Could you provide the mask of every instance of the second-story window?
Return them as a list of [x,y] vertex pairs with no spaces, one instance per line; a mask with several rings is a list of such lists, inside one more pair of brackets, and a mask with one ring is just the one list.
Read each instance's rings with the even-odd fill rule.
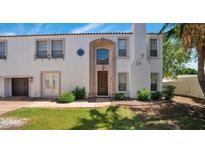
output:
[[150,57],[157,57],[158,56],[157,47],[157,39],[150,39]]
[[109,63],[109,50],[107,49],[97,49],[96,52],[96,57],[97,65],[108,65]]
[[38,41],[36,42],[37,44],[37,52],[36,55],[37,53],[37,58],[48,58],[47,42],[48,41]]
[[6,59],[6,43],[7,42],[4,41],[0,42],[0,59]]
[[127,47],[126,42],[127,42],[126,39],[118,39],[118,57],[126,57],[127,56],[126,45]]
[[64,54],[63,55],[64,51],[63,53],[64,46],[64,44],[63,40],[53,40],[52,43],[52,58],[63,58]]

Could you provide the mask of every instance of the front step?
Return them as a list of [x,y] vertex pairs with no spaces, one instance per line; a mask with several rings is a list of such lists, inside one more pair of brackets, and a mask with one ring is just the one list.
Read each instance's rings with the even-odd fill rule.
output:
[[112,100],[110,98],[106,97],[97,97],[96,100],[96,102],[110,102]]

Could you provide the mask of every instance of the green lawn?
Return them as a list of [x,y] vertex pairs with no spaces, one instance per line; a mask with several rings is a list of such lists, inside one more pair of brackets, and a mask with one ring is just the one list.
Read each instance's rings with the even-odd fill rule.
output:
[[29,119],[28,123],[22,127],[17,129],[40,130],[68,130],[68,129],[79,130],[86,129],[84,130],[93,129],[139,129],[143,126],[135,115],[133,111],[128,108],[124,107],[117,107],[112,106],[107,108],[91,109],[87,108],[63,109],[41,108],[25,108],[17,110],[13,112],[8,113],[5,115],[6,117],[25,118]]
[[66,130],[70,129],[75,130],[93,130],[98,129],[119,130],[150,129],[158,130],[173,129],[205,129],[205,106],[202,104],[197,106],[184,103],[178,103],[174,101],[172,102],[164,102],[158,103],[153,106],[148,104],[143,106],[130,106],[126,107],[118,106],[113,106],[95,109],[93,108],[67,108],[61,109],[57,108],[53,109],[49,108],[25,108],[14,111],[3,115],[5,117],[28,119],[28,123],[26,123],[23,127],[17,128],[13,128],[15,129],[42,130],[40,129],[52,130]]

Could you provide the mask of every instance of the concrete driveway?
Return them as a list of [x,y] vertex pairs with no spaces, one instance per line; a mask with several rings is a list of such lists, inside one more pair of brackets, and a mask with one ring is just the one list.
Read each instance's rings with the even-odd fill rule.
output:
[[4,113],[12,111],[20,108],[25,107],[30,104],[29,102],[21,101],[16,101],[12,102],[8,101],[0,101],[0,115],[4,114]]
[[0,98],[0,115],[4,114],[4,113],[8,112],[24,107],[31,105],[32,103],[30,99],[25,97],[9,97],[7,98]]

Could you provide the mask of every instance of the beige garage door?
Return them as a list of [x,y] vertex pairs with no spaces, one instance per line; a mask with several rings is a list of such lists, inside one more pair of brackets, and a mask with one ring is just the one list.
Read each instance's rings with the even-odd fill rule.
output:
[[46,72],[42,73],[42,95],[45,96],[49,96],[54,97],[59,95],[60,91],[60,73],[56,72]]

